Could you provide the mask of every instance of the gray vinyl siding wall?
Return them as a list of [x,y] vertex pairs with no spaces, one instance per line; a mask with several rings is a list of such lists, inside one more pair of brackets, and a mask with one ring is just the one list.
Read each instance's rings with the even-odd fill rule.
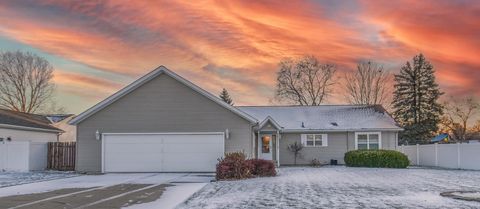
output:
[[[318,132],[317,134],[328,134],[328,146],[324,147],[304,147],[300,154],[303,156],[297,159],[297,164],[304,165],[309,164],[314,159],[316,159],[323,163],[329,163],[331,159],[338,160],[338,164],[344,164],[344,154],[348,151],[355,149],[355,132]],[[296,142],[301,143],[301,133],[285,133],[281,134],[280,145],[280,165],[294,165],[294,154],[287,149],[289,144]],[[386,149],[395,150],[396,136],[396,132],[381,132],[382,142],[382,149]]]
[[102,133],[148,133],[171,132],[223,132],[229,128],[230,138],[225,140],[225,152],[243,151],[250,155],[252,151],[252,128],[249,122],[172,78],[166,75],[162,74],[81,122],[77,126],[77,159],[76,170],[88,172],[101,172],[101,141],[95,139],[95,133],[98,129]]

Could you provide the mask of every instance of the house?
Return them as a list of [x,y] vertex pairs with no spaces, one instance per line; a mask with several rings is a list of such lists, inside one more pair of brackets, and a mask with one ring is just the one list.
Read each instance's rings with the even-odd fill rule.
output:
[[335,159],[342,163],[345,151],[357,149],[397,149],[397,133],[402,130],[381,106],[372,106],[330,105],[314,107],[282,106],[254,106],[234,107],[166,68],[162,66],[149,73],[72,119],[69,123],[77,126],[77,147],[76,170],[84,172],[209,172],[214,171],[217,160],[227,152],[242,151],[250,157],[275,160],[278,165],[288,165],[293,163],[293,156],[287,149],[288,144],[298,141],[305,145],[300,163],[307,164],[312,159],[327,161]]
[[55,127],[64,131],[59,137],[58,140],[60,142],[75,142],[76,140],[76,126],[72,125],[71,126],[68,122],[76,116],[73,114],[48,114],[44,116],[50,121],[51,125]]
[[49,120],[45,117],[41,115],[23,113],[4,109],[0,109],[0,171],[8,170],[9,171],[18,171],[41,170],[45,169],[47,165],[47,143],[58,141],[59,135],[64,131],[51,125]]

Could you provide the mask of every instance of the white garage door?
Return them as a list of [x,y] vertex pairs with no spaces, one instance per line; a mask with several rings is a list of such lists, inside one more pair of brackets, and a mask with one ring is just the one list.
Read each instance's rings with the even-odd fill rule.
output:
[[210,172],[215,171],[215,167],[218,158],[222,157],[224,153],[224,137],[223,133],[174,133],[170,134],[104,134],[102,139],[103,149],[103,171],[106,172]]

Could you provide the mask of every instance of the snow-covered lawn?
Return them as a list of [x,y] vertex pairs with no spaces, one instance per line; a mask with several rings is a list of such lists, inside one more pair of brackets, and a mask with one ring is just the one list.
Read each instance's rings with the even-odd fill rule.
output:
[[0,188],[5,187],[23,184],[27,184],[37,182],[51,180],[64,178],[77,176],[78,175],[72,172],[50,171],[42,171],[40,172],[0,172]]
[[237,181],[223,181],[209,184],[186,201],[180,208],[204,209],[219,208],[233,209],[238,208],[480,208],[480,203],[453,199],[440,196],[440,192],[451,191],[480,191],[480,171],[443,170],[418,168],[398,169],[352,168],[337,166],[339,167],[303,168],[280,168],[278,177],[252,179]]

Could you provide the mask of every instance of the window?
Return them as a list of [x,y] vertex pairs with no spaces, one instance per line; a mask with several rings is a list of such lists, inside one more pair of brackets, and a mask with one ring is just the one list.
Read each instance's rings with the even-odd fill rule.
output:
[[327,146],[328,144],[327,138],[327,134],[303,134],[301,135],[302,143],[305,147],[318,147]]
[[269,136],[264,136],[260,139],[262,139],[262,153],[270,153],[270,145],[271,137]]
[[381,149],[381,142],[380,140],[381,136],[380,132],[373,132],[363,133],[359,132],[361,133],[355,133],[356,149]]

